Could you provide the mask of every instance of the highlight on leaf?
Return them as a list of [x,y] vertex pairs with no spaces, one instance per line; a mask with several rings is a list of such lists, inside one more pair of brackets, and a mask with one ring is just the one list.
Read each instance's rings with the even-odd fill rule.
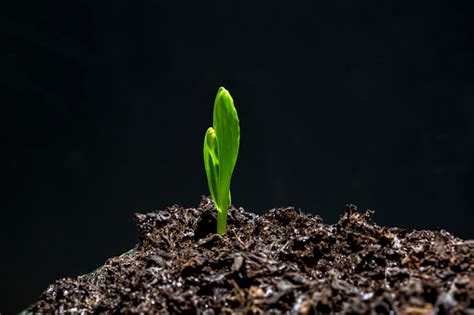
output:
[[230,93],[225,88],[219,87],[214,104],[213,117],[213,127],[209,127],[205,135],[203,152],[204,156],[204,163],[210,192],[217,209],[217,234],[223,234],[226,232],[227,218],[227,212],[231,202],[231,198],[230,187],[231,179],[238,155],[240,140],[240,129],[238,116]]

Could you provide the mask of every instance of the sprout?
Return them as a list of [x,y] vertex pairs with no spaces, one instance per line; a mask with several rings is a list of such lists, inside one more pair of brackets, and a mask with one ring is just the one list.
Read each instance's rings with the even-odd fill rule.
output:
[[214,105],[213,116],[213,127],[209,127],[206,133],[204,141],[204,161],[208,182],[210,192],[217,209],[217,233],[221,235],[226,232],[227,216],[228,208],[231,202],[230,184],[232,175],[238,155],[240,139],[240,131],[238,115],[231,96],[225,88],[220,87],[217,93]]

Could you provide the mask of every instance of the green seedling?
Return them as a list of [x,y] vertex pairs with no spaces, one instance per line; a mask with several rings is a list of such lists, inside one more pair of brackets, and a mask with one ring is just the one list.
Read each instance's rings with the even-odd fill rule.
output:
[[231,179],[238,155],[240,139],[240,130],[239,121],[232,97],[225,88],[219,87],[214,104],[213,115],[213,127],[209,127],[206,133],[204,141],[204,161],[208,182],[210,192],[217,209],[217,233],[221,235],[226,232],[227,218],[228,208],[231,202],[231,198],[230,187]]

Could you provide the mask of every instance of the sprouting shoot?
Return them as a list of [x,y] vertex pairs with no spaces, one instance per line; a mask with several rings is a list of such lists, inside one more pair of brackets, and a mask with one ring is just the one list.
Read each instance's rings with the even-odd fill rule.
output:
[[217,209],[217,233],[221,235],[226,232],[227,218],[228,208],[231,202],[231,198],[230,187],[231,179],[238,155],[240,139],[240,129],[238,116],[230,93],[225,88],[219,87],[214,104],[213,117],[213,127],[209,127],[205,135],[203,152],[205,168],[210,192]]

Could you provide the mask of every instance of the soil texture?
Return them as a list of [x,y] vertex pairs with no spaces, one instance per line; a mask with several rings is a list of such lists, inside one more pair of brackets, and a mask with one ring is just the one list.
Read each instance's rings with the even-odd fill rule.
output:
[[270,210],[260,216],[235,207],[229,208],[228,231],[223,237],[214,234],[216,226],[216,210],[210,198],[205,197],[197,208],[184,208],[178,205],[146,214],[136,214],[139,236],[139,242],[135,249],[124,255],[109,259],[104,265],[93,273],[75,278],[61,279],[50,285],[28,311],[34,313],[130,313],[175,314],[313,314],[327,313],[410,314],[474,314],[474,241],[463,241],[444,231],[421,231],[377,226],[371,219],[372,212],[359,213],[354,205],[350,205],[335,225],[325,224],[319,216],[305,213],[290,207]]

